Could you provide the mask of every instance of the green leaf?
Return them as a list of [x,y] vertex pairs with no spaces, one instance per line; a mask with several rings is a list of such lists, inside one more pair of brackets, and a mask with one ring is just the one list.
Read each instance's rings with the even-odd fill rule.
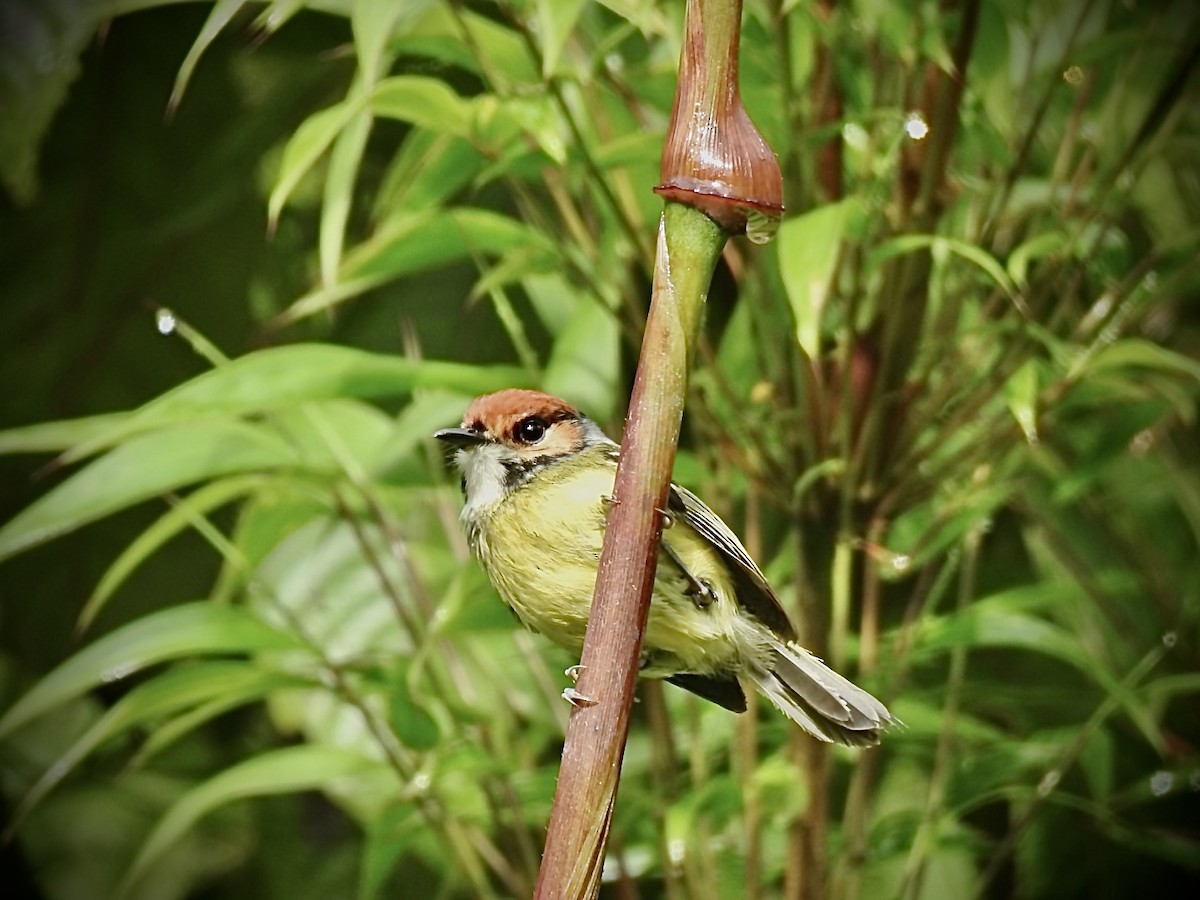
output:
[[413,832],[423,829],[425,825],[410,806],[402,806],[389,811],[366,825],[360,872],[355,900],[380,900],[388,895],[383,890],[384,883],[395,867],[398,860],[404,855],[407,843]]
[[102,744],[133,728],[148,724],[178,711],[220,699],[226,709],[258,699],[270,691],[288,686],[309,684],[306,680],[291,675],[263,670],[249,663],[220,660],[201,662],[188,667],[172,670],[134,688],[118,701],[59,756],[24,796],[8,827],[14,830],[23,818],[89,754]]
[[777,238],[780,274],[794,317],[797,342],[811,359],[819,358],[821,318],[839,256],[839,250],[849,214],[857,201],[849,199],[819,207],[801,216],[785,219],[780,225]]
[[388,687],[388,696],[391,726],[398,738],[407,746],[415,750],[430,750],[438,744],[439,736],[439,729],[436,721],[422,705],[418,703],[412,695],[403,675],[392,680]]
[[429,0],[410,0],[404,3],[398,3],[393,0],[353,0],[351,23],[360,72],[369,83],[375,81],[385,68],[385,51],[401,16],[412,17],[420,13],[421,9],[428,4]]
[[404,215],[444,204],[469,184],[487,162],[479,151],[467,141],[448,135],[423,130],[410,133],[394,158],[375,200],[374,211],[376,218],[386,220],[398,210]]
[[462,137],[469,136],[473,116],[471,102],[461,97],[443,81],[428,76],[402,75],[383,79],[372,90],[369,101],[372,111],[378,116],[402,121],[437,132]]
[[577,21],[584,6],[584,0],[538,0],[536,9],[538,26],[537,31],[541,46],[542,64],[542,78],[547,81],[556,74],[559,60],[567,40]]
[[322,284],[327,287],[336,285],[344,246],[346,225],[349,219],[355,185],[364,151],[373,125],[373,118],[367,110],[360,109],[345,125],[335,141],[331,154],[324,190],[319,233],[319,253]]
[[403,35],[398,35],[391,46],[399,52],[438,59],[493,81],[499,90],[538,83],[539,72],[531,56],[530,49],[520,33],[486,15],[463,8],[453,8],[443,3],[436,3],[424,10]]
[[283,152],[280,170],[268,201],[268,218],[271,228],[275,227],[282,209],[300,181],[326,151],[357,110],[357,104],[347,102],[338,104],[313,114],[298,128],[289,140]]
[[568,397],[591,416],[601,420],[611,415],[617,388],[620,348],[619,327],[615,315],[594,300],[583,298],[576,304],[574,313],[566,328],[556,337],[543,380],[545,390],[560,396]]
[[262,476],[255,475],[239,475],[206,484],[171,506],[169,510],[134,540],[109,566],[85,604],[78,618],[76,631],[81,632],[87,629],[115,592],[140,565],[167,542],[189,527],[197,517],[202,516],[263,484]]
[[134,438],[93,462],[23,510],[0,529],[0,560],[8,557],[129,506],[198,481],[236,473],[296,464],[298,458],[288,444],[263,426],[231,421],[209,421],[181,424]]
[[1114,369],[1138,368],[1154,370],[1173,375],[1180,375],[1200,381],[1200,363],[1192,359],[1153,342],[1138,338],[1127,338],[1115,342],[1081,358],[1078,366],[1072,366],[1071,377]]
[[920,653],[947,650],[955,646],[980,647],[1008,647],[1026,649],[1060,659],[1088,674],[1094,674],[1097,665],[1086,654],[1075,636],[1059,626],[1045,620],[1009,607],[1007,597],[1001,594],[977,602],[963,612],[942,619],[926,621],[926,628],[921,641]]
[[484,209],[456,208],[451,210],[426,210],[394,220],[389,227],[348,254],[336,288],[319,290],[300,298],[276,318],[275,324],[282,326],[328,310],[372,288],[399,277],[474,256],[496,256],[520,247],[538,248],[551,255],[555,250],[542,234],[516,219]]
[[1006,271],[994,257],[982,248],[965,241],[937,235],[901,235],[883,243],[870,255],[869,266],[876,269],[881,263],[890,258],[923,249],[929,249],[935,257],[949,253],[956,255],[972,263],[980,269],[1018,305],[1021,301],[1016,287]]
[[465,365],[460,363],[413,359],[325,344],[299,344],[256,351],[194,378],[143,406],[106,435],[75,448],[63,458],[68,462],[77,460],[140,432],[205,416],[234,416],[287,407],[309,401],[342,397],[374,398],[400,395],[422,387],[440,387],[475,395],[528,381],[519,369]]
[[1162,731],[1135,691],[1125,684],[1072,632],[1055,623],[1031,614],[1026,608],[1048,605],[1057,596],[1080,590],[1070,584],[1060,587],[1043,583],[1002,591],[977,601],[965,610],[951,616],[927,620],[918,653],[945,650],[955,646],[979,647],[1008,647],[1042,654],[1059,659],[1080,671],[1111,696],[1152,747],[1161,752],[1165,743]]
[[1115,742],[1108,729],[1099,727],[1080,751],[1080,766],[1087,780],[1092,797],[1099,802],[1106,802],[1112,793],[1115,782],[1116,751]]
[[80,70],[79,60],[100,23],[108,14],[103,5],[87,0],[64,0],[50,4],[43,0],[5,0],[3,25],[0,29],[0,58],[3,62],[3,76],[0,80],[0,148],[0,182],[19,204],[34,200],[37,186],[37,161],[40,144]]
[[559,110],[547,95],[504,97],[481,95],[473,100],[472,143],[493,160],[493,164],[477,179],[481,183],[511,175],[520,175],[517,167],[521,161],[530,158],[531,143],[541,150],[554,164],[563,167],[567,166],[570,140],[568,129]]
[[384,766],[353,751],[325,745],[305,745],[266,752],[227,769],[189,791],[171,806],[148,836],[130,867],[118,895],[127,896],[138,878],[207,813],[220,806],[237,800],[260,796],[290,793],[323,788],[338,780],[378,771]]
[[[327,489],[318,490],[302,481],[289,479],[285,481],[274,480],[242,505],[233,538],[247,568],[253,571],[280,541],[315,518],[324,518],[332,512],[332,500]],[[247,575],[240,567],[226,577],[235,582]]]
[[0,455],[25,454],[62,451],[71,446],[94,441],[111,432],[122,424],[130,417],[131,413],[120,412],[73,419],[46,422],[0,431]]
[[[311,468],[344,472],[356,478],[374,461],[394,432],[392,417],[377,408],[351,399],[335,399],[309,403],[280,411],[274,415],[272,420],[296,447],[305,466]],[[430,434],[422,434],[417,437],[424,441]]]
[[1027,283],[1030,264],[1033,260],[1055,254],[1067,246],[1068,242],[1064,234],[1053,232],[1036,236],[1017,247],[1009,256],[1007,270],[1014,283],[1024,288]]
[[601,4],[614,13],[620,16],[638,28],[641,33],[648,36],[674,36],[677,26],[665,12],[666,8],[661,8],[653,4],[648,4],[640,0],[601,0]]
[[295,649],[302,646],[296,638],[272,628],[241,607],[217,606],[204,601],[171,608],[145,616],[99,639],[62,663],[39,681],[7,711],[0,721],[0,739],[35,718],[97,686],[119,680],[151,665],[175,658],[207,654],[234,654],[266,650]]
[[347,260],[347,275],[354,278],[379,276],[389,278],[474,255],[496,255],[525,246],[540,246],[548,251],[554,249],[543,234],[517,219],[485,209],[459,207],[415,220],[399,233],[380,235],[362,248],[362,252]]
[[1010,411],[1030,444],[1035,444],[1039,441],[1038,428],[1038,397],[1039,385],[1037,361],[1031,358],[1015,372],[1004,385],[1004,395]]
[[217,0],[204,24],[180,66],[167,107],[172,110],[178,107],[195,67],[205,50],[245,4],[245,0]]
[[276,0],[264,6],[254,21],[254,29],[258,30],[267,35],[275,33],[287,23],[305,4],[305,0]]
[[371,462],[371,472],[374,480],[392,484],[415,483],[425,485],[429,483],[429,469],[416,449],[437,429],[459,422],[471,398],[469,394],[437,390],[427,390],[419,393],[400,412],[396,419],[392,435],[380,446],[380,451]]

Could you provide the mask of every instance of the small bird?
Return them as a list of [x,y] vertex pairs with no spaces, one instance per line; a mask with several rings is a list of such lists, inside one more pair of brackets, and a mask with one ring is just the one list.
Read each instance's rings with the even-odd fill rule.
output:
[[[509,389],[479,397],[469,405],[460,427],[440,430],[433,436],[455,448],[465,501],[462,515],[470,545],[500,594],[524,624],[576,654],[582,649],[620,450],[595,423],[562,399],[535,390]],[[750,683],[808,733],[821,740],[859,747],[877,745],[881,728],[898,723],[881,702],[840,675],[796,643],[794,628],[758,566],[729,527],[692,492],[671,484],[642,653],[641,676],[664,679],[737,713],[747,709],[742,681]]]

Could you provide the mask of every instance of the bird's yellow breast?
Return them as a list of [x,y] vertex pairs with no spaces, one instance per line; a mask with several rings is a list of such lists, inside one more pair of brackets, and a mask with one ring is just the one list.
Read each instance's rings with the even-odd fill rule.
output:
[[[608,511],[606,500],[612,493],[616,466],[607,460],[601,466],[586,458],[561,462],[496,501],[472,526],[474,549],[498,591],[523,622],[573,652],[580,652],[589,614]],[[643,646],[648,664],[644,674],[662,676],[684,672],[707,674],[741,668],[742,663],[767,652],[762,626],[739,612],[730,574],[720,554],[685,522],[675,519],[662,537],[692,574],[710,585],[718,599],[702,608],[687,591],[688,585],[676,565],[661,552]]]

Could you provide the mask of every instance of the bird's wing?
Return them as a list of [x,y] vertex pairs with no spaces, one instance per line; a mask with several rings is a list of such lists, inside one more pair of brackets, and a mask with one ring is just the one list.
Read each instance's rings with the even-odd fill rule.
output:
[[678,515],[702,537],[710,543],[729,562],[737,584],[737,598],[741,606],[785,639],[795,639],[795,632],[786,613],[760,569],[736,536],[720,517],[690,491],[676,484],[671,484],[668,502],[668,512]]

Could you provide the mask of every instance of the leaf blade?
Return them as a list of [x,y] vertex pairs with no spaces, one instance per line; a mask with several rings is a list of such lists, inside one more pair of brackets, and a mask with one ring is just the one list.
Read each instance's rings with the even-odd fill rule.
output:
[[132,438],[77,472],[0,527],[0,561],[132,505],[201,480],[296,463],[295,453],[284,441],[261,426],[239,422],[210,420],[180,424]]
[[0,739],[38,716],[100,684],[118,680],[150,665],[180,657],[199,654],[238,653],[267,650],[296,649],[302,646],[297,638],[273,628],[241,607],[217,606],[207,602],[197,602],[170,608],[142,617],[90,644],[51,671],[19,699],[0,719]]

